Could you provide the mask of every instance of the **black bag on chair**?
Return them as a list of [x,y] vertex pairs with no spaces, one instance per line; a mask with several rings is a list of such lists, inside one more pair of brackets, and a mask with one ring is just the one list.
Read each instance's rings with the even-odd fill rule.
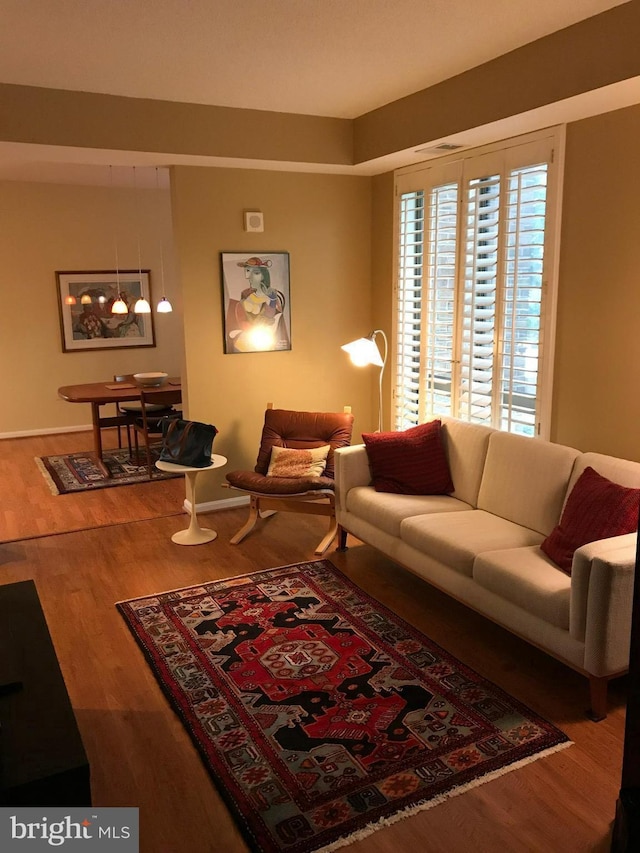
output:
[[208,467],[211,463],[212,443],[218,431],[214,425],[168,417],[162,421],[162,445],[159,460],[191,467],[201,468]]

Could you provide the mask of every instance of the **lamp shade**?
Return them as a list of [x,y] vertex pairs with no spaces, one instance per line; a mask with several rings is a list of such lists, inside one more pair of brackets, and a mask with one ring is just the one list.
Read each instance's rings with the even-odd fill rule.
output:
[[164,295],[158,303],[157,308],[158,313],[169,313],[173,311],[172,306],[168,299]]
[[126,303],[123,299],[121,293],[113,303],[111,309],[111,313],[116,314],[128,314],[128,308]]
[[384,363],[379,350],[373,338],[374,332],[371,336],[360,338],[342,346],[341,349],[348,353],[354,365],[359,366],[374,365],[379,367],[383,367]]
[[149,303],[144,297],[140,297],[136,302],[134,306],[134,313],[139,314],[147,314],[151,313],[151,308]]

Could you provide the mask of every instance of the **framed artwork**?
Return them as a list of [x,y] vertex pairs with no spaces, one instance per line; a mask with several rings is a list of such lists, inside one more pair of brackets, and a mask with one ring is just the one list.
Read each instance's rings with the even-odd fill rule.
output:
[[289,254],[285,252],[255,252],[233,253],[222,252],[221,257],[221,268],[223,288],[224,348],[225,354],[255,352],[283,351],[291,349],[290,326],[290,281]]
[[[58,302],[63,352],[155,346],[153,314],[135,314],[133,309],[136,301],[142,296],[151,302],[150,270],[109,270],[105,271],[56,271]],[[111,308],[119,293],[129,310],[126,314],[112,314]]]

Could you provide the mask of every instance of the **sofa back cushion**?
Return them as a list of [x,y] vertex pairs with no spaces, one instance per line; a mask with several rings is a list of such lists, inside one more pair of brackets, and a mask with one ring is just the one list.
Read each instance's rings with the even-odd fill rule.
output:
[[578,479],[587,467],[591,467],[602,476],[620,485],[632,488],[640,488],[640,463],[593,452],[581,453],[576,459],[569,482],[565,502]]
[[478,508],[495,514],[547,536],[558,523],[575,461],[580,454],[578,450],[558,444],[499,431],[495,431],[490,439],[478,500]]
[[448,417],[442,417],[442,437],[454,487],[453,496],[476,508],[490,436],[497,431],[492,428],[463,421]]

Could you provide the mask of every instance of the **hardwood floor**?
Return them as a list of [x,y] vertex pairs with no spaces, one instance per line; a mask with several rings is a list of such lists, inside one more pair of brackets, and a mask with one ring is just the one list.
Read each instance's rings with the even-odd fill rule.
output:
[[[164,481],[162,485],[152,482],[126,487],[126,496],[122,496],[124,487],[102,489],[80,494],[52,495],[34,457],[83,451],[93,448],[92,432],[77,432],[56,435],[0,440],[0,483],[2,498],[0,505],[0,542],[84,529],[166,515],[181,513],[185,492],[184,481],[180,479]],[[117,430],[103,430],[103,441],[105,448],[117,447]]]
[[[114,605],[117,601],[268,567],[309,560],[326,524],[322,519],[285,514],[277,515],[237,547],[228,541],[244,521],[246,508],[202,515],[201,523],[219,530],[215,542],[196,547],[179,547],[170,541],[171,534],[187,525],[187,517],[182,511],[183,487],[173,490],[176,480],[152,484],[141,495],[135,485],[78,496],[49,496],[34,481],[21,487],[19,474],[28,468],[27,460],[43,453],[44,439],[20,439],[9,452],[0,441],[0,459],[12,458],[0,468],[3,519],[9,512],[37,517],[42,536],[0,544],[0,584],[34,578],[91,764],[93,800],[96,806],[130,805],[140,807],[142,853],[243,853],[247,849],[180,722],[171,710]],[[350,539],[347,553],[328,551],[326,556],[356,583],[460,659],[559,726],[574,742],[573,746],[511,772],[384,829],[348,847],[352,853],[390,853],[408,848],[420,853],[605,853],[609,848],[609,834],[620,784],[625,692],[625,680],[612,683],[610,716],[601,723],[592,723],[583,715],[587,704],[587,680],[420,581],[368,547]],[[71,497],[79,506],[74,523],[82,520],[81,500],[93,503],[89,518],[103,526],[63,533],[67,510],[60,508]],[[14,518],[11,530],[22,529]]]

